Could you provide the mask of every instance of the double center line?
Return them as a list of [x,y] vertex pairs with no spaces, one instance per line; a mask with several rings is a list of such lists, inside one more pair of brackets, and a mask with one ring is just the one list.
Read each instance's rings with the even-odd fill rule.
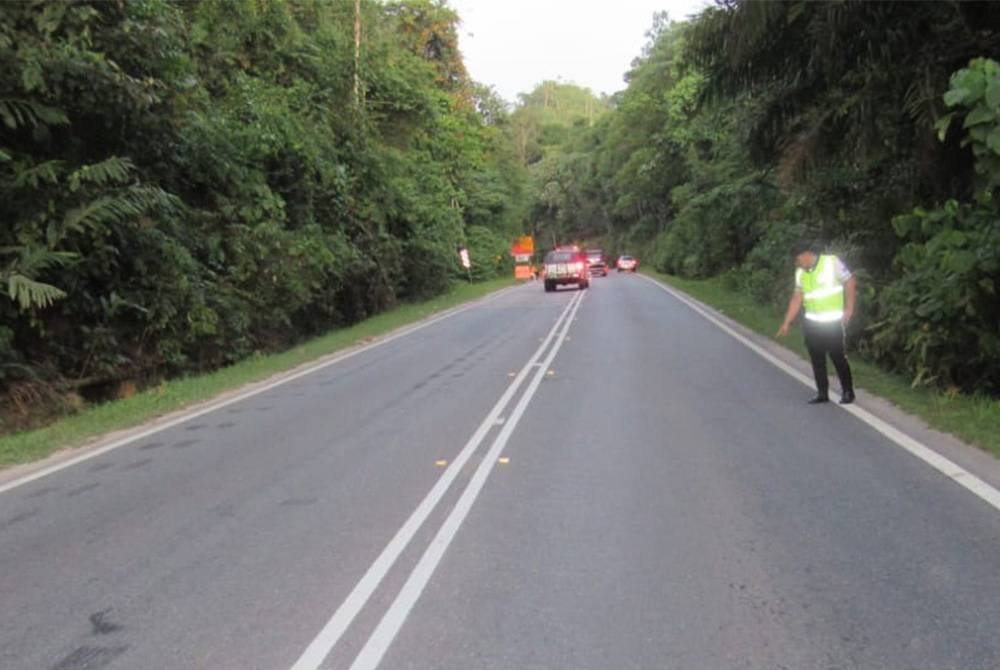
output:
[[564,341],[585,293],[579,290],[568,303],[539,347],[518,373],[454,460],[355,586],[327,623],[290,670],[317,670],[333,649],[427,519],[438,506],[466,464],[497,424],[526,381],[530,381],[458,500],[391,605],[351,666],[351,670],[367,670],[376,668],[402,626],[482,489],[496,462]]

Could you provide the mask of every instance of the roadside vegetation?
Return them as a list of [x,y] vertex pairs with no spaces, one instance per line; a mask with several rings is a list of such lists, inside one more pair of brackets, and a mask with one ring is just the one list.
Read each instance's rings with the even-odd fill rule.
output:
[[43,427],[0,436],[0,468],[41,459],[61,449],[82,445],[94,437],[143,424],[174,411],[210,400],[223,393],[271,378],[339,351],[366,344],[378,337],[412,323],[511,285],[514,280],[506,278],[474,283],[460,282],[453,284],[445,294],[429,300],[402,304],[356,324],[304,342],[283,352],[269,355],[258,354],[210,373],[173,378],[141,391],[125,399],[93,405]]
[[[748,314],[779,315],[791,292],[791,243],[806,238],[843,257],[859,278],[861,308],[851,333],[851,347],[867,364],[863,376],[871,382],[875,369],[891,373],[908,387],[930,391],[899,403],[978,443],[995,445],[1000,389],[1000,67],[1000,4],[985,2],[751,2],[736,0],[708,8],[692,21],[677,23],[664,13],[656,17],[646,46],[627,76],[627,87],[592,124],[575,123],[532,164],[535,233],[544,239],[581,239],[612,252],[637,255],[646,269],[726,289],[726,301],[738,300]],[[766,316],[764,331],[776,331]]]
[[[887,371],[867,360],[859,360],[850,353],[853,373],[858,387],[887,400],[903,410],[924,420],[930,427],[953,435],[1000,457],[1000,400],[980,394],[964,394],[929,386],[914,386],[906,376]],[[780,307],[769,308],[747,300],[745,294],[725,276],[705,279],[687,279],[655,272],[649,272],[655,277],[712,307],[761,335],[772,339],[783,319],[784,311]],[[795,332],[780,341],[781,345],[793,350],[805,361],[808,357],[800,331],[796,326]]]
[[[288,349],[405,304],[443,295],[457,278],[485,282],[512,274],[509,244],[518,234],[533,234],[540,250],[573,242],[639,257],[645,269],[725,287],[752,311],[779,311],[790,293],[790,243],[808,237],[843,257],[859,277],[862,296],[850,346],[869,365],[946,400],[932,403],[954,426],[968,423],[955,404],[967,397],[987,423],[994,420],[1000,385],[1000,2],[722,2],[683,23],[658,13],[620,91],[609,98],[566,82],[544,81],[511,105],[467,75],[457,44],[459,18],[444,0],[361,1],[356,15],[354,0],[84,0],[0,3],[0,265],[0,435],[31,428],[101,403]],[[455,250],[467,246],[474,264],[467,278]]]
[[520,230],[526,175],[499,126],[506,111],[489,89],[469,80],[457,48],[455,12],[432,1],[361,2],[330,0],[112,0],[65,2],[0,2],[0,238],[0,434],[35,426],[102,401],[125,398],[179,376],[204,373],[342,329],[401,304],[442,295],[454,279],[467,277],[455,250],[469,248],[475,282],[512,275],[508,243]]

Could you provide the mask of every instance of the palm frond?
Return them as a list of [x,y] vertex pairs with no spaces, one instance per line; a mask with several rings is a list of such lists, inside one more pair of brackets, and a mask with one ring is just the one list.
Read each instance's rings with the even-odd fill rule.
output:
[[145,210],[144,203],[128,194],[103,196],[80,207],[69,210],[63,220],[63,229],[69,231],[82,232],[88,229],[97,229],[105,227],[111,224],[120,224],[134,218],[138,218]]
[[134,186],[117,194],[103,196],[84,205],[67,212],[62,222],[62,229],[67,231],[82,232],[87,229],[98,229],[114,224],[123,224],[136,219],[151,210],[173,210],[181,203],[178,198],[156,187]]
[[101,162],[81,167],[72,173],[69,178],[70,189],[74,191],[79,190],[82,184],[93,184],[104,186],[111,184],[125,184],[135,168],[134,164],[127,158],[113,156]]
[[69,252],[51,251],[45,247],[21,245],[23,246],[14,246],[0,247],[0,256],[7,255],[13,255],[17,257],[6,264],[6,268],[0,271],[0,277],[6,276],[10,274],[24,274],[33,276],[40,272],[55,266],[64,266],[73,261],[79,256],[75,253]]
[[56,287],[33,278],[45,270],[55,266],[63,266],[78,258],[76,253],[52,251],[44,247],[32,246],[0,247],[0,256],[12,255],[16,257],[0,266],[0,282],[5,282],[8,296],[11,300],[17,302],[22,310],[40,307],[47,307],[57,300],[65,297],[67,293]]
[[0,118],[9,129],[15,130],[27,125],[35,126],[44,125],[65,125],[69,123],[69,118],[63,110],[29,101],[17,99],[0,99]]
[[42,184],[57,184],[61,175],[63,165],[62,161],[55,160],[51,161],[46,161],[30,167],[18,170],[15,168],[16,172],[14,176],[14,185],[19,188],[28,187],[36,189]]
[[22,311],[38,307],[43,308],[49,306],[57,300],[66,297],[66,292],[54,286],[33,280],[21,274],[12,274],[7,277],[7,293],[11,300],[17,302]]

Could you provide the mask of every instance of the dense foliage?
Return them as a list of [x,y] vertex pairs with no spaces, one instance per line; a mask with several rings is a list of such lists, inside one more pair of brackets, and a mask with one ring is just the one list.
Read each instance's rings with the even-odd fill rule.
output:
[[810,236],[844,257],[861,278],[861,315],[850,334],[865,355],[915,380],[958,390],[1000,394],[1000,3],[722,0],[685,24],[659,13],[621,91],[608,99],[571,84],[547,81],[521,96],[513,112],[489,87],[470,81],[457,48],[457,15],[441,0],[362,1],[357,52],[353,0],[33,0],[0,5],[0,419],[15,428],[27,409],[107,396],[172,375],[212,368],[358,320],[403,300],[435,295],[464,275],[455,248],[470,248],[473,280],[510,273],[509,240],[523,232],[534,234],[541,247],[576,241],[636,255],[659,270],[694,277],[722,276],[763,305],[778,306],[789,297],[790,242]]
[[555,175],[572,173],[571,184],[552,192],[549,176],[536,184],[535,222],[544,221],[558,203],[581,222],[604,221],[604,231],[584,222],[580,230],[603,239],[605,247],[639,253],[658,270],[691,277],[722,276],[764,305],[781,306],[790,292],[790,243],[809,237],[844,257],[860,276],[863,309],[850,334],[865,353],[884,366],[909,374],[916,384],[933,383],[957,390],[1000,394],[1000,223],[1000,65],[1000,4],[985,2],[834,2],[724,0],[685,23],[673,23],[664,13],[655,17],[648,44],[628,75],[628,87],[612,99],[613,110],[592,126],[577,128],[545,159],[558,166]]
[[0,4],[0,373],[3,419],[16,427],[20,410],[88,395],[99,397],[170,375],[213,368],[364,317],[402,300],[438,294],[460,275],[456,246],[469,246],[477,278],[511,271],[504,247],[520,231],[525,175],[503,130],[504,108],[482,113],[491,91],[469,81],[456,46],[457,15],[439,1],[362,2],[360,54],[356,62],[352,0],[212,0],[178,3],[163,0],[35,1]]

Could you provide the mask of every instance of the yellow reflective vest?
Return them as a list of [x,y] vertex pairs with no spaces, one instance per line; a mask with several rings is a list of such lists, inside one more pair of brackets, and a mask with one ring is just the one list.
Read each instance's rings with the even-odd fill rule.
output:
[[812,270],[797,270],[799,284],[801,288],[806,319],[818,322],[832,322],[841,320],[844,313],[844,286],[837,273],[838,258],[833,255],[821,255]]

